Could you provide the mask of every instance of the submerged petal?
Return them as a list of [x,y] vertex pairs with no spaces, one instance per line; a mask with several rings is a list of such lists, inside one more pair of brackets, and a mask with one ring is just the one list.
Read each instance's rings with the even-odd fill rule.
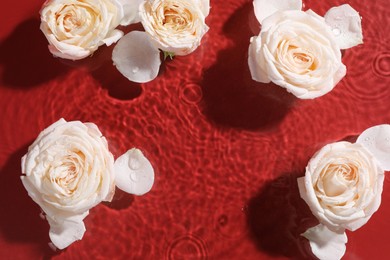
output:
[[150,191],[153,185],[154,181],[154,171],[152,165],[139,149],[134,148],[129,150],[124,154],[119,157],[115,162],[114,166],[116,185],[118,188],[128,193],[136,195],[142,195]]
[[120,39],[113,51],[112,58],[115,65],[120,72],[128,79],[135,82],[142,83],[150,81],[157,77],[161,61],[160,56],[160,52],[151,42],[148,35],[144,32],[136,31],[132,31]]
[[380,164],[380,165],[384,170],[389,171],[390,169],[390,124],[382,124],[384,125],[379,125],[366,129],[358,138],[356,142],[361,144],[365,146],[374,156]]
[[345,232],[339,233],[334,232],[330,230],[323,224],[320,224],[316,226],[311,228],[301,235],[309,240],[312,251],[314,255],[320,259],[341,259],[345,253],[346,249],[346,244],[348,240]]
[[331,8],[324,16],[326,23],[331,27],[337,43],[341,49],[347,49],[363,43],[363,39],[361,22],[361,18],[358,12],[349,5],[345,4],[340,6]]
[[302,8],[302,0],[275,0],[271,1],[267,0],[254,0],[253,2],[255,15],[260,24],[267,17],[278,11],[293,10],[301,10]]

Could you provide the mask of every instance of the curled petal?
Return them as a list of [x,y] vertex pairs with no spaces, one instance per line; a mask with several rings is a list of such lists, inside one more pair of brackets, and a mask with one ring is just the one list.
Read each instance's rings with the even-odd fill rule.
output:
[[115,65],[122,74],[131,81],[142,83],[150,81],[157,77],[161,61],[160,56],[160,52],[151,42],[148,35],[144,32],[136,31],[132,31],[120,39],[113,51],[112,58]]
[[341,49],[347,49],[363,43],[363,39],[361,22],[361,18],[358,12],[349,5],[345,4],[340,6],[331,8],[324,16],[326,23],[331,27],[335,37],[336,41]]
[[103,41],[107,46],[111,46],[110,45],[116,42],[123,36],[123,32],[119,30],[115,30],[117,29],[114,30],[107,35],[107,39],[106,37]]
[[115,162],[114,167],[116,178],[116,186],[120,189],[128,193],[136,195],[142,195],[150,191],[153,185],[154,181],[154,171],[152,165],[139,149],[134,148],[129,150],[124,154],[119,157]]
[[140,22],[139,11],[139,7],[142,2],[144,2],[144,0],[117,0],[122,6],[124,14],[123,19],[122,19],[120,24],[125,26],[131,24],[135,23]]
[[67,247],[74,242],[78,240],[81,240],[86,230],[83,220],[88,214],[88,212],[84,213],[84,214],[65,219],[54,219],[48,216],[46,217],[50,226],[49,236],[53,244],[59,249],[63,249]]
[[379,125],[366,129],[358,138],[356,142],[361,144],[365,146],[374,156],[380,164],[380,165],[384,170],[389,171],[390,169],[390,124],[382,124],[384,125]]
[[348,240],[345,232],[337,233],[332,231],[328,229],[325,225],[320,224],[316,226],[311,228],[301,235],[309,240],[312,251],[314,255],[320,259],[340,259],[345,254],[346,248],[346,244]]
[[278,11],[293,10],[301,10],[302,8],[302,0],[275,0],[271,1],[267,0],[254,0],[253,2],[255,15],[260,24],[262,23],[263,19],[264,19],[269,16]]

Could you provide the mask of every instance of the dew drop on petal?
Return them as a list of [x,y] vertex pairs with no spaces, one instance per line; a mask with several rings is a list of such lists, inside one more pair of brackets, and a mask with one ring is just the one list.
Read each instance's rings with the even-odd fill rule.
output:
[[118,188],[128,193],[136,195],[142,195],[150,191],[153,185],[154,181],[154,171],[152,165],[139,149],[134,148],[129,150],[124,154],[117,158],[114,164],[114,168],[116,185]]

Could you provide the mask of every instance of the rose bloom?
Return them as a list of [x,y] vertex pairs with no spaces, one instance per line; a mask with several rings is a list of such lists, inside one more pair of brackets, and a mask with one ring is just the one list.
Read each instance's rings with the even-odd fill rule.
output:
[[120,23],[123,16],[123,11],[122,7],[117,0],[47,0],[44,4],[40,12],[41,16],[41,24],[40,28],[46,37],[49,43],[49,49],[52,54],[58,57],[67,59],[76,60],[89,56],[103,44],[109,45],[115,42],[121,38],[123,34],[121,31],[115,29]]
[[251,38],[248,61],[251,74],[253,79],[259,82],[266,83],[272,82],[287,89],[290,92],[299,98],[308,99],[319,97],[329,92],[346,75],[346,66],[342,63],[340,49],[329,26],[325,22],[324,18],[319,16],[310,10],[306,12],[298,10],[291,10],[287,11],[278,11],[267,17],[261,22],[262,28],[259,36]]
[[316,153],[309,162],[306,171],[305,177],[299,178],[298,181],[301,196],[309,206],[312,212],[318,219],[323,224],[333,231],[342,231],[346,229],[353,231],[365,224],[380,205],[384,178],[384,172],[372,154],[363,146],[357,143],[341,142],[337,142],[325,146]]
[[205,23],[205,18],[208,14],[208,1],[192,0],[146,0],[140,7],[140,15],[141,21],[146,32],[148,33],[156,47],[166,52],[174,53],[176,55],[186,55],[194,51],[199,45],[204,34],[208,31],[208,27]]
[[22,159],[22,173],[26,175],[20,177],[30,197],[42,208],[50,225],[50,237],[55,246],[61,249],[83,236],[85,227],[82,221],[88,214],[88,210],[102,201],[111,201],[115,190],[115,179],[113,171],[114,163],[113,155],[108,150],[107,142],[95,124],[76,121],[67,122],[62,118],[40,133],[34,142],[29,148],[27,153]]

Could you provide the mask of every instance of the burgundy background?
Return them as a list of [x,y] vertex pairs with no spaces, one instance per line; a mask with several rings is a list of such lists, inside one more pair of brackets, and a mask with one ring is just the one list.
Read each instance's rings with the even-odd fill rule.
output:
[[[102,47],[91,57],[79,62],[74,62],[53,58],[47,49],[47,43],[39,28],[39,9],[44,1],[22,0],[17,2],[7,1],[2,3],[0,21],[0,259],[79,259],[262,259],[311,258],[307,242],[299,234],[317,223],[298,193],[296,178],[304,175],[304,169],[310,157],[325,144],[341,140],[352,140],[365,129],[374,125],[390,122],[390,36],[389,23],[390,11],[387,0],[305,1],[305,9],[311,8],[322,16],[331,7],[347,2],[361,13],[365,44],[345,51],[342,60],[347,66],[347,75],[331,93],[314,100],[299,100],[275,85],[257,83],[251,80],[247,64],[247,51],[250,36],[258,34],[259,26],[254,17],[252,3],[248,0],[211,0],[211,15],[206,19],[210,29],[199,48],[193,54],[165,61],[157,79],[147,84],[130,83],[115,70],[110,59],[112,48]],[[49,248],[48,223],[39,217],[39,207],[29,198],[20,181],[20,159],[40,131],[61,117],[70,120],[90,121],[96,123],[108,140],[115,158],[131,147],[139,147],[151,161],[155,168],[156,182],[151,192],[139,198],[117,192],[113,203],[97,205],[85,220],[87,231],[83,239],[65,250],[54,252]],[[381,207],[366,225],[354,232],[349,232],[346,259],[383,259],[389,257],[390,205],[390,177],[387,172]],[[125,29],[126,31],[143,28],[137,25]]]

